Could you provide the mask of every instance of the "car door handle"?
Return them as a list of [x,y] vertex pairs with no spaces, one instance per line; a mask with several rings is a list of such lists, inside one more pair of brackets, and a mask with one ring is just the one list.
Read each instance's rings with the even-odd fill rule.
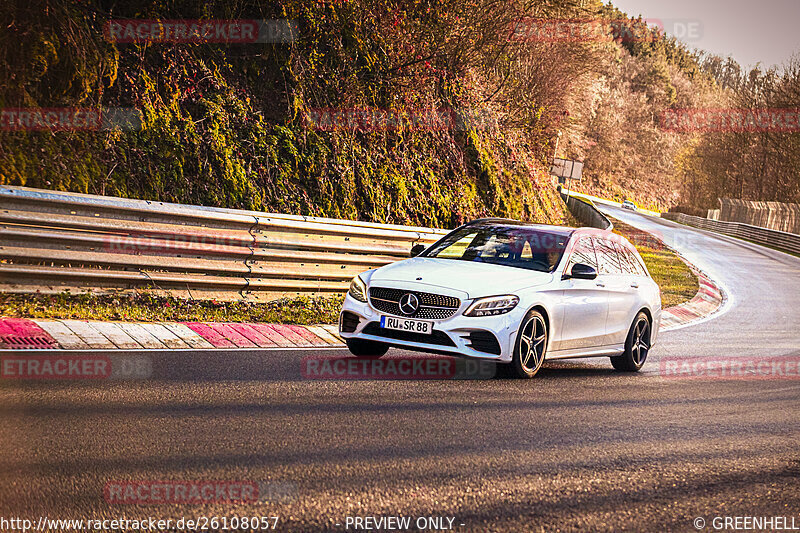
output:
[[595,284],[599,287],[605,287],[605,283],[601,282],[598,282]]
[[639,284],[636,282],[632,282],[630,286],[633,288],[639,288]]

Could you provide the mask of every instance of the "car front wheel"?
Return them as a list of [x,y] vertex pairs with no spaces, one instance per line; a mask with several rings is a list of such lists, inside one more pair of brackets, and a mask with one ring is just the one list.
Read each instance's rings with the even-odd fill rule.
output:
[[525,379],[531,378],[539,371],[545,358],[548,334],[546,323],[544,317],[539,311],[531,310],[526,315],[522,322],[518,333],[510,366],[516,376]]
[[625,352],[621,355],[610,358],[613,367],[618,371],[631,372],[635,372],[639,371],[645,362],[650,348],[650,339],[651,327],[650,322],[647,316],[644,312],[640,312],[634,320],[625,343]]
[[386,354],[389,348],[389,346],[383,343],[360,339],[346,339],[346,343],[349,350],[354,356],[362,358],[378,358]]

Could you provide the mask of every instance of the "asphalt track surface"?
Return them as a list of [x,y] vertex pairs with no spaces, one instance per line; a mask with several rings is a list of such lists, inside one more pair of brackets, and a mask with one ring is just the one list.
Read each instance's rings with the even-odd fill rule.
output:
[[[609,208],[613,215],[658,234],[722,284],[730,299],[717,318],[662,334],[642,374],[614,374],[607,359],[549,363],[534,380],[468,380],[340,381],[304,379],[300,371],[302,358],[315,355],[344,356],[343,351],[152,352],[153,375],[147,380],[88,382],[0,382],[0,517],[93,518],[279,516],[278,531],[356,531],[346,518],[372,516],[453,517],[454,531],[697,531],[693,520],[702,516],[710,532],[716,516],[786,516],[800,527],[800,381],[793,379],[664,379],[660,363],[672,357],[800,356],[800,259],[761,247],[661,220]],[[102,495],[105,484],[117,480],[207,480],[259,480],[289,487],[289,496],[266,503],[144,506],[107,504]],[[409,355],[394,349],[389,357]]]

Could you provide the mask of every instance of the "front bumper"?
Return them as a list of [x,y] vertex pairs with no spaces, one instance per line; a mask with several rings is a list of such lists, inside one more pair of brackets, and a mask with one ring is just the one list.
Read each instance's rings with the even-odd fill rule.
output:
[[[402,318],[411,318],[398,315],[393,315],[376,310],[370,304],[357,301],[348,294],[343,304],[342,313],[347,312],[357,315],[359,319],[355,332],[342,332],[342,316],[340,312],[339,325],[340,335],[346,339],[354,338],[381,342],[402,348],[413,350],[466,356],[505,362],[510,362],[519,325],[526,311],[519,306],[507,314],[483,317],[468,317],[463,315],[464,311],[474,300],[464,300],[454,315],[446,319],[426,321],[433,322],[434,335],[429,337],[421,336],[413,340],[390,337],[393,333],[380,330],[373,324],[380,323],[380,316],[398,316]],[[471,338],[470,334],[475,332],[487,332],[493,334],[499,345],[499,355],[476,349],[475,336]],[[450,345],[441,343],[446,339],[450,340]]]

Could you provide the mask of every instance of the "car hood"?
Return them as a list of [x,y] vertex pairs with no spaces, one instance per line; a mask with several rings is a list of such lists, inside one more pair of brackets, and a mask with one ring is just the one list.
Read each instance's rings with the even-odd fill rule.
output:
[[528,287],[545,284],[552,280],[552,274],[519,268],[484,263],[447,259],[418,257],[386,265],[374,271],[369,281],[371,285],[376,282],[383,286],[391,286],[391,282],[399,282],[447,288],[466,293],[468,298],[474,298],[511,293]]

